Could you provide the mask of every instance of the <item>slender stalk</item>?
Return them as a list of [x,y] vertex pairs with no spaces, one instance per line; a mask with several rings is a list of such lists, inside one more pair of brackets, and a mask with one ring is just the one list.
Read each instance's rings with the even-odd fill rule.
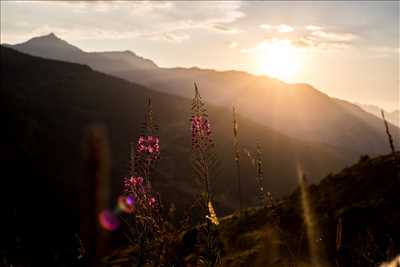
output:
[[[256,171],[256,175],[255,176],[257,185],[259,192],[259,196],[258,196],[261,201],[262,205],[267,206],[267,202],[270,198],[267,195],[264,190],[263,181],[262,159],[262,157],[261,146],[257,143],[257,149],[256,153],[257,153],[256,157],[253,157],[251,153],[246,149],[244,149],[244,151],[250,160],[252,164]],[[272,195],[271,198],[272,200]]]
[[234,146],[234,158],[236,165],[237,180],[237,184],[239,203],[239,213],[242,208],[242,202],[241,183],[241,179],[240,160],[240,155],[238,137],[238,124],[236,118],[236,113],[235,108],[234,106],[232,111],[233,117],[233,126]]
[[390,147],[391,151],[394,156],[395,152],[395,149],[393,139],[390,132],[389,127],[389,126],[386,119],[385,120],[385,115],[383,110],[381,110],[381,114],[384,122],[386,133],[387,134]]
[[207,111],[204,104],[201,99],[196,83],[194,83],[195,95],[192,104],[191,124],[192,132],[192,163],[194,171],[199,181],[203,187],[204,192],[201,192],[202,198],[207,214],[205,217],[207,218],[205,232],[203,232],[204,238],[200,237],[199,244],[202,250],[200,258],[204,259],[205,266],[218,266],[219,264],[220,249],[218,247],[218,234],[211,226],[211,224],[218,225],[218,220],[213,205],[213,196],[210,180],[213,176],[215,172],[212,173],[215,161],[213,146],[214,146],[211,135],[211,128],[208,117]]
[[148,134],[154,134],[158,127],[156,125],[154,121],[153,110],[152,105],[152,101],[150,96],[147,100],[147,108],[145,116],[145,123],[144,127]]
[[150,97],[147,100],[145,117],[142,126],[142,133],[137,142],[136,152],[131,152],[131,158],[133,158],[133,166],[131,166],[131,171],[136,175],[142,176],[145,180],[146,184],[149,186],[151,185],[152,171],[159,157],[159,138],[156,134],[158,128],[153,117],[152,102]]
[[386,119],[385,120],[385,115],[383,110],[381,110],[382,119],[383,119],[385,127],[386,133],[388,137],[389,144],[393,158],[394,159],[397,172],[397,174],[399,182],[400,182],[400,158],[397,156],[393,140],[392,136],[390,132],[388,123]]
[[343,227],[342,220],[343,219],[339,218],[337,223],[336,230],[336,266],[339,267],[340,265],[340,251],[342,244],[342,237]]
[[212,152],[212,142],[209,122],[207,112],[201,99],[201,97],[196,83],[194,83],[195,91],[195,95],[193,99],[192,108],[192,153],[194,164],[198,164],[200,168],[197,172],[200,181],[204,187],[205,199],[205,208],[212,199],[210,180],[211,163],[209,157]]
[[257,178],[257,182],[259,187],[260,193],[260,197],[265,204],[266,204],[268,199],[264,190],[263,180],[262,157],[261,145],[257,142],[256,149],[257,154],[256,159]]
[[134,176],[135,172],[135,145],[132,141],[130,144],[130,155],[129,168],[129,172],[130,176]]

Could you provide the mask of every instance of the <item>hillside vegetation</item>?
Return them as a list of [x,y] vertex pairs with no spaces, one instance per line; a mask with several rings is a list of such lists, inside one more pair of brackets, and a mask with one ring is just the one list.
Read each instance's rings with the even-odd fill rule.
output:
[[[337,266],[336,261],[342,266],[376,266],[383,261],[391,259],[400,252],[400,233],[398,229],[400,222],[400,215],[398,211],[398,203],[400,203],[400,196],[397,192],[400,184],[396,170],[396,163],[391,155],[371,159],[365,158],[358,163],[334,175],[329,176],[322,180],[319,184],[308,187],[309,202],[313,213],[315,233],[315,240],[311,240],[317,248],[322,266]],[[309,251],[309,244],[307,238],[307,227],[304,220],[300,188],[293,193],[279,205],[278,212],[280,219],[279,226],[281,230],[277,231],[273,223],[274,217],[268,208],[249,209],[243,212],[239,218],[238,213],[221,220],[221,234],[224,238],[225,252],[224,260],[227,266],[287,266],[294,255],[297,266],[308,266],[312,263]],[[337,230],[340,219],[342,227],[340,244],[337,244]],[[288,246],[293,254],[288,253]]]
[[[269,206],[246,209],[220,219],[220,223],[217,228],[222,244],[222,266],[237,267],[241,266],[268,267],[295,266],[301,267],[334,266],[373,267],[390,260],[400,253],[400,233],[397,228],[400,223],[400,215],[398,211],[400,196],[397,189],[400,184],[393,155],[371,158],[365,157],[356,164],[324,179],[318,185],[304,186],[308,196],[309,212],[312,217],[311,229],[310,224],[305,217],[301,188],[296,189],[290,196],[282,200],[273,207]],[[199,233],[197,227],[184,233],[175,253],[180,256],[181,262],[190,257],[191,253],[196,250],[196,237]],[[111,266],[128,266],[130,249],[126,248],[115,250],[107,259]],[[188,266],[184,264],[176,266]],[[118,261],[118,265],[113,264]]]

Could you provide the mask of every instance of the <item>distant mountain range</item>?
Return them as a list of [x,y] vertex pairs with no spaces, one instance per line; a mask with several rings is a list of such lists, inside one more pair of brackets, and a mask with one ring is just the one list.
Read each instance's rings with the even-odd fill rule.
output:
[[79,48],[70,44],[56,36],[56,35],[52,33],[45,36],[33,38],[27,42],[13,46],[9,46],[16,50],[47,58],[56,59],[69,62],[73,62],[90,65],[94,69],[104,72],[121,71],[126,71],[134,69],[140,70],[149,69],[158,69],[157,65],[151,61],[140,57],[130,51],[112,52],[98,52],[88,53],[83,51]]
[[383,110],[385,115],[386,120],[394,125],[395,125],[398,127],[400,127],[400,110],[395,110],[391,112],[388,112],[379,107],[375,105],[371,105],[355,103],[355,104],[359,106],[364,110],[380,118],[382,117],[381,112],[381,110]]
[[[236,106],[239,113],[245,117],[284,134],[301,140],[330,145],[355,154],[380,154],[388,152],[388,146],[382,120],[359,107],[349,102],[332,98],[307,84],[289,84],[263,76],[256,76],[245,72],[235,71],[219,71],[195,68],[160,68],[153,62],[128,51],[120,52],[85,52],[52,34],[44,36],[37,37],[20,44],[6,45],[21,52],[37,56],[89,65],[93,69],[146,86],[158,91],[187,98],[193,97],[192,87],[194,80],[199,84],[203,96],[209,103],[224,107]],[[399,143],[400,129],[391,124],[391,129],[395,142]]]

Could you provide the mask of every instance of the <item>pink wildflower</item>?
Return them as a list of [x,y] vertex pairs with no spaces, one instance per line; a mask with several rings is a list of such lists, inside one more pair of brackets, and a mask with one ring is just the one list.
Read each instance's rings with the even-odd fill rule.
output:
[[151,197],[148,202],[149,205],[151,206],[155,205],[156,201],[155,197]]
[[192,137],[199,136],[209,136],[211,133],[211,126],[207,118],[206,118],[202,116],[192,116]]
[[130,189],[133,187],[140,186],[143,184],[143,178],[139,176],[136,177],[134,176],[131,177],[125,177],[124,180],[124,188],[126,192],[131,190]]
[[159,137],[155,136],[140,136],[138,140],[137,147],[137,152],[140,153],[159,154],[160,150],[159,143]]

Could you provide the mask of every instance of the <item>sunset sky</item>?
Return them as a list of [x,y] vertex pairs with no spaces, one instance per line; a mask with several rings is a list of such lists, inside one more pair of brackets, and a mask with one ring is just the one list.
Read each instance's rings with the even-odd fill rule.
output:
[[1,1],[1,43],[20,43],[32,37],[53,32],[61,38],[87,51],[131,50],[139,55],[152,60],[161,67],[190,67],[195,66],[220,70],[243,70],[259,75],[267,75],[289,82],[308,83],[331,96],[368,104],[375,104],[390,110],[399,109],[399,2],[347,2],[343,1],[331,2],[182,2],[129,2],[117,1],[110,3],[98,1],[94,3],[76,2],[25,1],[21,2]]

